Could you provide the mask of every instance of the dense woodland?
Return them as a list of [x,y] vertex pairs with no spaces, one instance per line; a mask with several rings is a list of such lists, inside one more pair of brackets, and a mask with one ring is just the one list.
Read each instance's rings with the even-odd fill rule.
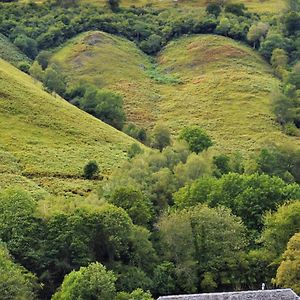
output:
[[[159,124],[150,129],[127,122],[121,95],[112,90],[106,90],[84,83],[72,84],[58,66],[50,63],[52,51],[74,36],[89,30],[98,30],[122,36],[134,42],[147,55],[154,56],[170,41],[183,35],[200,34],[217,34],[237,40],[252,47],[273,67],[274,74],[280,81],[280,88],[272,92],[271,108],[282,131],[287,135],[300,138],[300,4],[298,0],[288,0],[286,11],[278,15],[251,13],[245,5],[220,1],[209,3],[201,13],[181,9],[160,9],[149,6],[125,8],[116,0],[110,0],[104,8],[69,0],[59,0],[42,3],[0,3],[0,32],[25,54],[29,59],[18,64],[18,68],[41,82],[47,92],[60,95],[74,105],[135,139],[127,152],[127,161],[104,180],[98,161],[90,160],[82,169],[83,179],[97,181],[96,198],[91,202],[33,195],[22,188],[13,186],[0,190],[0,299],[53,299],[150,300],[162,295],[203,292],[260,289],[263,282],[269,287],[290,287],[300,294],[300,149],[295,145],[270,143],[256,153],[246,156],[239,153],[220,153],[213,150],[214,142],[204,129],[197,126],[184,127],[178,135],[172,134],[167,126]],[[51,202],[52,211],[42,211]]]

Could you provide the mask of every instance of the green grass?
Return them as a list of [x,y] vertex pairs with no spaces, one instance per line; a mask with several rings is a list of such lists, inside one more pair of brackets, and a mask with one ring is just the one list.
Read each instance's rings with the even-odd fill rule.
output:
[[[156,123],[161,122],[166,123],[175,135],[186,125],[196,124],[204,128],[212,136],[217,150],[225,152],[232,152],[239,151],[249,154],[259,149],[269,140],[281,143],[289,141],[299,143],[296,138],[288,137],[282,133],[275,121],[275,116],[271,113],[270,102],[271,91],[280,83],[273,75],[272,69],[258,54],[248,47],[225,37],[210,35],[198,35],[181,38],[172,42],[158,55],[156,69],[151,64],[147,56],[140,52],[134,44],[118,37],[99,32],[90,32],[79,36],[68,43],[54,54],[52,60],[59,64],[73,82],[81,80],[117,91],[124,95],[128,120],[151,129]],[[97,36],[99,41],[91,45],[86,41]]]
[[126,152],[133,140],[127,136],[75,107],[57,96],[52,96],[42,90],[40,83],[35,81],[0,58],[0,182],[2,187],[18,182],[32,189],[41,188],[46,193],[64,195],[77,195],[81,196],[88,193],[98,181],[86,181],[82,177],[83,166],[90,160],[97,160],[103,175],[109,175],[113,169],[122,163],[126,158]]
[[271,67],[256,53],[251,49],[228,38],[210,35],[201,35],[182,38],[169,44],[158,57],[160,68],[169,74],[181,77],[185,84],[172,87],[165,85],[161,87],[162,99],[159,104],[160,119],[176,132],[186,125],[196,124],[202,126],[212,137],[218,150],[227,152],[240,151],[246,153],[250,153],[259,149],[268,140],[283,143],[287,141],[293,141],[299,144],[299,140],[284,135],[275,121],[275,116],[271,113],[270,100],[271,91],[280,83],[273,75]]
[[154,122],[155,103],[153,101],[155,94],[151,85],[153,84],[150,78],[146,73],[146,70],[150,70],[152,66],[149,59],[136,47],[134,43],[120,37],[97,31],[82,34],[71,40],[63,47],[58,50],[50,60],[60,66],[64,73],[68,76],[71,83],[76,83],[79,81],[84,81],[94,85],[99,88],[106,88],[117,91],[122,94],[125,100],[125,110],[130,120],[141,125],[148,125]]
[[28,63],[32,61],[16,47],[10,42],[8,38],[0,33],[0,58],[1,58],[9,62],[15,66],[18,67],[19,64],[23,62]]
[[[180,0],[176,1],[172,0],[121,0],[120,7],[129,7],[133,6],[138,7],[151,6],[157,8],[173,8],[194,9],[206,7],[208,0]],[[260,13],[277,13],[281,11],[285,8],[285,0],[234,0],[231,2],[238,3],[244,3],[248,7],[249,11]],[[84,3],[90,3],[101,6],[106,6],[107,0],[80,0]]]

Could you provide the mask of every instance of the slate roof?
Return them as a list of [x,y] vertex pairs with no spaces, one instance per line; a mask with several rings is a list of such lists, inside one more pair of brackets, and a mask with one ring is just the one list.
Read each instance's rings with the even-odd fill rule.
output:
[[300,300],[300,297],[290,289],[276,289],[274,290],[269,290],[249,291],[235,292],[217,293],[197,294],[185,295],[163,296],[158,298],[157,300]]

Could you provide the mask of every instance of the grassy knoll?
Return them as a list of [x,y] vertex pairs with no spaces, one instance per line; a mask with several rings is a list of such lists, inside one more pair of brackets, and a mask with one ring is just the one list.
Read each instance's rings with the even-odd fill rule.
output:
[[30,59],[11,43],[8,38],[0,33],[0,58],[1,58],[7,61],[16,66],[18,66],[21,62],[30,63]]
[[265,63],[262,58],[249,48],[225,37],[208,35],[185,37],[171,43],[163,51],[158,58],[160,66],[166,73],[180,76],[185,83],[174,87],[163,85],[160,90],[163,97],[160,103],[160,118],[165,122],[176,132],[186,124],[198,124],[206,129],[216,142],[217,149],[230,152],[238,150],[244,152],[251,152],[257,149],[268,140],[279,142],[293,141],[297,142],[296,138],[290,138],[281,133],[279,126],[275,123],[274,116],[270,110],[270,94],[273,88],[278,85],[278,81],[273,75],[270,66]]
[[[225,37],[210,35],[198,35],[181,38],[170,43],[157,57],[157,67],[153,69],[149,63],[148,58],[139,51],[134,44],[117,37],[98,32],[89,32],[78,37],[56,52],[53,58],[74,81],[79,79],[121,92],[125,97],[126,109],[130,120],[146,127],[152,127],[158,122],[163,122],[171,128],[172,132],[176,135],[183,126],[197,124],[205,128],[214,140],[216,149],[227,152],[241,151],[246,153],[250,153],[258,149],[268,140],[274,141],[279,143],[289,141],[297,143],[297,139],[285,136],[276,123],[270,109],[270,95],[273,88],[277,86],[279,82],[273,75],[271,67],[256,53],[248,47]],[[99,42],[89,45],[86,41],[98,35]],[[179,79],[179,83],[168,79]]]
[[88,160],[97,160],[103,175],[107,175],[126,158],[126,150],[133,141],[129,137],[87,114],[60,98],[52,96],[43,91],[39,83],[33,81],[30,77],[16,69],[6,62],[0,59],[0,186],[5,186],[11,183],[23,183],[30,189],[36,190],[40,187],[47,193],[70,195],[77,194],[82,195],[90,191],[94,184],[93,181],[82,180],[82,168]]
[[69,78],[72,84],[81,81],[87,82],[101,88],[105,87],[119,92],[125,97],[125,108],[129,119],[136,123],[145,124],[149,124],[154,122],[155,101],[156,93],[151,80],[147,73],[150,68],[150,63],[148,58],[136,47],[134,43],[123,38],[97,31],[82,34],[68,42],[54,54],[52,61],[61,67],[63,71]]

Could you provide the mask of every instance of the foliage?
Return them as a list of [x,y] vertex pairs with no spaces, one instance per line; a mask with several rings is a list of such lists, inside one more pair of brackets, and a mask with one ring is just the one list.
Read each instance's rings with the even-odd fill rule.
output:
[[48,66],[51,55],[51,52],[44,50],[40,52],[39,53],[36,58],[36,60],[42,68],[44,71]]
[[145,129],[141,127],[139,127],[132,123],[128,123],[130,124],[126,124],[123,129],[123,132],[132,137],[143,143],[145,143],[147,140],[147,133]]
[[[168,259],[175,262],[176,283],[182,292],[192,292],[197,290],[197,277],[207,276],[206,272],[211,272],[216,281],[215,283],[219,288],[223,285],[219,274],[224,272],[224,276],[230,281],[234,278],[234,280],[239,280],[238,274],[234,274],[234,271],[230,267],[236,265],[239,254],[245,245],[245,241],[244,237],[245,229],[240,219],[232,215],[229,210],[219,207],[215,209],[209,208],[204,205],[199,205],[188,210],[176,211],[161,218],[158,224],[162,244],[165,248],[164,254],[166,259]],[[173,225],[176,224],[176,229]]]
[[119,7],[120,1],[121,0],[109,0],[107,1],[109,5],[109,7],[110,7],[112,11],[117,11]]
[[135,156],[140,154],[144,152],[143,151],[141,147],[137,143],[133,143],[130,147],[127,152],[128,157],[131,159],[135,157]]
[[15,38],[14,43],[15,47],[16,46],[30,58],[33,59],[35,58],[38,52],[37,49],[37,44],[35,40],[26,36],[27,35],[19,35]]
[[219,4],[217,3],[209,3],[206,8],[206,12],[209,14],[211,14],[215,16],[216,17],[218,17],[220,14],[222,10]]
[[165,261],[160,264],[156,266],[154,272],[153,281],[154,289],[158,295],[167,295],[174,294],[176,290],[175,283],[176,279],[175,272],[175,267],[173,263],[166,261]]
[[115,299],[116,300],[153,300],[152,296],[151,296],[150,292],[145,292],[141,289],[136,289],[130,293],[122,292],[118,293]]
[[286,288],[290,288],[299,294],[300,290],[299,276],[300,270],[300,233],[298,232],[290,239],[287,245],[287,249],[283,255],[283,259],[277,271],[275,283],[278,285]]
[[29,269],[34,266],[36,266],[39,258],[39,251],[40,243],[39,238],[41,235],[42,227],[39,220],[35,217],[36,207],[37,205],[35,200],[26,192],[20,189],[15,189],[11,188],[0,192],[0,239],[5,242],[9,251],[17,261]]
[[257,171],[264,173],[277,176],[288,182],[295,181],[299,183],[300,181],[300,175],[299,171],[300,167],[300,154],[299,149],[291,144],[281,145],[279,146],[270,144],[267,148],[262,149],[256,159],[257,167]]
[[262,234],[261,240],[263,243],[265,248],[269,250],[270,254],[271,252],[275,258],[278,258],[284,251],[289,240],[295,233],[299,232],[300,228],[300,217],[299,219],[300,211],[300,202],[299,200],[280,206],[276,212],[266,214],[264,221],[264,230]]
[[252,45],[253,43],[253,47],[256,48],[256,45],[260,43],[266,35],[269,29],[269,25],[265,23],[261,22],[252,24],[249,30],[247,35],[247,39]]
[[4,243],[0,243],[0,289],[1,299],[5,300],[16,299],[23,300],[32,299],[36,299],[36,292],[38,287],[36,278],[33,274],[29,273],[26,269],[14,263]]
[[128,214],[131,218],[134,224],[147,226],[147,225],[151,218],[152,208],[152,204],[143,195],[138,189],[128,186],[124,186],[118,188],[114,190],[113,194],[111,196],[110,202],[115,205],[124,209]]
[[99,167],[96,161],[89,161],[84,167],[83,171],[85,179],[91,179],[97,177],[99,172]]
[[153,129],[152,138],[152,147],[153,147],[162,151],[163,149],[171,144],[171,137],[169,129],[164,125],[160,124],[159,124]]
[[256,174],[250,175],[242,175],[231,173],[218,179],[207,177],[203,177],[181,189],[174,195],[176,205],[181,208],[194,206],[200,203],[206,203],[214,207],[219,205],[223,205],[231,209],[233,213],[241,218],[246,226],[250,229],[260,231],[263,225],[263,215],[268,211],[274,211],[278,205],[282,204],[286,201],[292,199],[297,199],[300,195],[300,190],[298,185],[294,184],[287,184],[279,178]]
[[22,52],[5,36],[0,33],[0,57],[13,65],[18,67],[20,63],[26,63],[31,64],[31,60]]
[[65,277],[60,289],[51,299],[55,300],[64,299],[68,300],[77,299],[85,299],[90,300],[94,299],[109,300],[114,299],[116,293],[114,284],[115,280],[115,277],[112,271],[107,271],[105,267],[99,263],[93,263],[86,267],[82,267],[77,271],[73,271]]
[[80,107],[85,111],[91,114],[100,119],[106,123],[120,130],[121,130],[124,124],[126,117],[123,108],[123,101],[121,96],[113,92],[104,90],[97,90],[94,88],[90,88],[85,91],[84,97],[80,101]]
[[50,93],[55,92],[60,95],[64,95],[66,88],[66,84],[64,79],[60,72],[57,69],[55,65],[50,65],[45,71],[43,77],[43,82],[44,86]]
[[184,128],[180,134],[180,139],[184,140],[188,143],[190,151],[194,152],[198,154],[198,153],[203,151],[206,150],[213,145],[213,144],[210,138],[204,130],[196,126],[191,126],[193,127],[188,127]]

